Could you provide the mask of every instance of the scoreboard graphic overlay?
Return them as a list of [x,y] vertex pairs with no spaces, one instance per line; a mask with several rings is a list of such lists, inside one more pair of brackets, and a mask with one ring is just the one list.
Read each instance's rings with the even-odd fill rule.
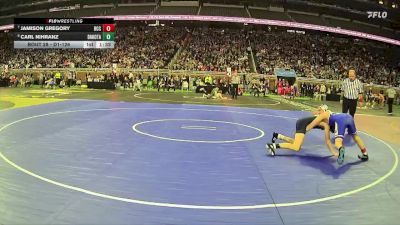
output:
[[115,26],[114,19],[110,18],[14,18],[15,29],[14,48],[25,48],[48,49],[74,49],[78,48],[95,49],[107,49],[114,48],[115,42]]

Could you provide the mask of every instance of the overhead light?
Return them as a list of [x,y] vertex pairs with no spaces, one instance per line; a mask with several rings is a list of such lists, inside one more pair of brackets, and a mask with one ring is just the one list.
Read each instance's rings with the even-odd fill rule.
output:
[[383,0],[379,0],[379,2],[378,3],[383,5],[384,4]]
[[396,4],[394,3],[392,3],[392,8],[397,8]]

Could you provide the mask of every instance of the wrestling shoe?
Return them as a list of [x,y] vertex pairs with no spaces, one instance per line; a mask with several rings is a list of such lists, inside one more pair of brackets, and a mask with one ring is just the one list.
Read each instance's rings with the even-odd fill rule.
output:
[[358,158],[363,161],[368,161],[369,157],[368,158],[368,154],[360,154],[362,155],[358,155]]
[[337,163],[340,165],[343,164],[344,160],[345,149],[346,148],[343,147],[339,148],[339,154],[337,159]]
[[274,143],[268,143],[267,142],[266,147],[269,151],[269,153],[271,156],[275,156],[276,146]]
[[274,132],[273,131],[272,140],[271,139],[272,143],[276,143],[275,142],[278,138],[278,133]]

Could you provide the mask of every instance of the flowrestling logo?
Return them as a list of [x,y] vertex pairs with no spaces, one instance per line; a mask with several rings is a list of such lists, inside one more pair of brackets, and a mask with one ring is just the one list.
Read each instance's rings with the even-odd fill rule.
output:
[[379,18],[383,19],[387,18],[387,14],[388,15],[386,11],[367,11],[368,17],[369,18]]

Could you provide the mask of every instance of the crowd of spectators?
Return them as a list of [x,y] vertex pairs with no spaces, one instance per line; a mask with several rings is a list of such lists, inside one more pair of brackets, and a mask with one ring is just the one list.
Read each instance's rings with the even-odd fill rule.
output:
[[[240,73],[251,72],[253,67],[261,74],[274,74],[274,68],[283,68],[294,69],[298,75],[311,78],[337,80],[343,79],[350,67],[355,68],[358,78],[365,83],[399,86],[400,82],[399,70],[389,65],[388,50],[388,45],[371,41],[348,38],[342,38],[325,34],[302,34],[283,32],[271,32],[267,30],[251,30],[208,28],[195,28],[191,31],[187,28],[162,26],[156,27],[132,26],[117,28],[116,43],[116,48],[107,50],[91,49],[54,49],[50,50],[32,49],[13,49],[13,33],[0,33],[0,69],[7,65],[9,69],[40,68],[111,68],[113,63],[117,63],[119,68],[152,69],[168,69],[181,70],[226,72],[228,67],[235,68]],[[254,65],[251,56],[251,51],[254,55]]]
[[400,77],[395,75],[400,72],[389,64],[388,49],[390,48],[385,44],[363,40],[347,38],[341,38],[323,34],[305,34],[283,33],[277,33],[265,31],[255,31],[251,36],[254,45],[258,72],[265,74],[273,74],[274,68],[281,68],[294,69],[297,74],[311,78],[336,80],[340,80],[346,77],[349,68],[354,68],[357,72],[357,77],[364,83],[368,83],[387,85],[392,84],[399,85]]
[[216,29],[209,28],[207,29],[196,29],[191,35],[187,46],[179,58],[173,66],[173,69],[182,70],[207,71],[216,71],[225,72],[228,67],[237,68],[239,72],[250,72],[250,67],[248,57],[248,35],[246,31],[242,30]]
[[168,27],[120,27],[116,33],[116,48],[107,50],[101,49],[13,49],[12,34],[3,33],[1,37],[1,43],[0,50],[5,54],[1,54],[0,65],[6,64],[11,68],[21,69],[24,68],[68,68],[72,67],[79,68],[107,68],[111,67],[112,63],[118,63],[118,67],[129,68],[152,69],[167,68],[169,62],[179,48],[181,39],[185,37],[185,29]]
[[132,27],[134,28],[126,27],[122,28],[124,29],[120,29],[121,34],[117,34],[121,38],[115,42],[117,42],[117,47],[112,52],[114,59],[118,59],[119,67],[128,68],[155,69],[162,68],[167,68],[168,64],[178,49],[180,48],[181,44],[186,36],[187,31],[183,28],[161,27]]

